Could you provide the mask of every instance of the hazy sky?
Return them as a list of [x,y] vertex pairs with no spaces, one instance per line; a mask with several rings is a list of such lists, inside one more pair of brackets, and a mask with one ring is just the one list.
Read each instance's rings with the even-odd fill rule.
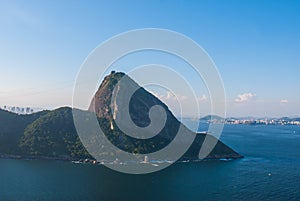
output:
[[[300,1],[181,1],[165,0],[155,1],[26,1],[0,0],[0,101],[0,105],[12,105],[51,108],[72,104],[72,92],[75,79],[81,64],[90,52],[103,41],[117,34],[134,29],[146,28],[151,27],[169,29],[179,32],[193,39],[205,49],[214,61],[223,79],[227,96],[227,116],[300,116],[300,95],[299,91],[300,81]],[[204,89],[198,97],[203,107],[203,115],[210,112],[205,106],[209,104],[209,96]],[[172,97],[168,94],[158,94],[166,103],[172,105]]]

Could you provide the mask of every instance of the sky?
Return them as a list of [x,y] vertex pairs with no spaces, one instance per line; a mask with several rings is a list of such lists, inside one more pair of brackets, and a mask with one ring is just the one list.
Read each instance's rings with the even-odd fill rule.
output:
[[[254,116],[259,117],[300,116],[300,95],[299,91],[300,81],[300,1],[267,1],[263,0],[239,1],[181,1],[177,0],[143,1],[66,1],[29,1],[0,0],[0,105],[41,107],[51,109],[63,106],[71,106],[73,89],[76,78],[82,64],[91,51],[104,41],[116,35],[130,30],[146,28],[159,28],[172,30],[183,34],[197,42],[210,56],[216,65],[224,83],[226,94],[227,116]],[[199,87],[198,100],[201,107],[201,115],[210,114],[209,94],[206,89]],[[149,53],[149,57],[140,55],[136,62],[125,60],[114,65],[113,69],[126,71],[125,65],[140,63],[150,58],[160,58],[159,54]],[[166,92],[157,95],[176,113],[177,106],[171,94]],[[184,116],[193,116],[193,106],[191,105]],[[177,97],[186,100],[184,92],[178,92]],[[174,66],[175,70],[179,67],[180,62],[175,62]],[[186,71],[185,76],[193,76]],[[166,56],[164,60],[171,61]]]

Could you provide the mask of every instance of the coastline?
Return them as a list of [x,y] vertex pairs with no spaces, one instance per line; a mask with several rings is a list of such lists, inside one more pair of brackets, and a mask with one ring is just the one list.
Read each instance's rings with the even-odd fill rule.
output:
[[6,154],[0,154],[0,158],[5,159],[11,159],[28,160],[48,160],[65,161],[70,161],[79,160],[81,159],[69,157],[56,157],[40,156],[24,156],[20,155]]
[[[9,154],[0,154],[0,159],[4,159],[25,160],[39,160],[54,161],[69,162],[77,164],[77,163],[86,164],[91,164],[93,165],[102,164],[104,163],[91,158],[82,158],[62,157],[58,157],[38,156],[25,156]],[[196,162],[215,161],[213,160],[218,161],[218,160],[223,161],[227,161],[240,159],[244,158],[244,156],[238,155],[213,155],[215,156],[210,156],[204,159],[186,158],[181,158],[175,162],[174,163]],[[111,161],[107,163],[113,163],[118,164],[114,161]],[[145,163],[142,161],[138,162],[137,160],[137,163]],[[169,163],[171,161],[165,160]],[[124,162],[120,162],[121,165]]]

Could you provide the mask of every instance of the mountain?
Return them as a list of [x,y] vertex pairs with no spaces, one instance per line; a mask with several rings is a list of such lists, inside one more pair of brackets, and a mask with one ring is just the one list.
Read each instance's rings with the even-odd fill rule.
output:
[[[208,136],[204,134],[198,134],[194,133],[178,121],[165,104],[153,95],[140,86],[126,74],[112,71],[110,75],[107,75],[97,91],[93,99],[89,108],[89,112],[95,112],[101,123],[100,126],[106,135],[113,144],[124,151],[131,153],[137,153],[146,154],[161,150],[161,149],[170,144],[175,137],[179,129],[186,135],[186,138],[197,135],[191,147],[182,157],[182,159],[198,159],[198,155],[206,136],[210,141],[216,141],[216,147],[208,154],[207,158],[219,158],[223,157],[234,158],[239,158],[241,156],[223,143],[212,136]],[[119,124],[115,124],[118,118],[124,121],[125,108],[128,107],[129,102],[129,115],[134,124],[139,127],[146,127],[152,124],[149,115],[150,109],[154,106],[159,106],[165,110],[166,116],[165,125],[157,135],[148,139],[138,139],[127,135],[119,128]],[[130,122],[123,122],[123,128],[132,133],[137,131],[130,126]],[[123,100],[122,97],[131,94],[131,91],[135,91],[130,98],[130,101]],[[183,138],[179,143],[186,143]],[[154,118],[160,119],[160,115]],[[117,96],[121,97],[118,102]],[[143,135],[143,133],[138,133],[138,135]]]
[[[184,134],[184,138],[177,142],[179,146],[185,143],[185,137],[188,138],[196,136],[194,142],[181,159],[198,159],[198,154],[205,138],[217,141],[216,146],[206,158],[239,158],[241,156],[220,141],[209,135],[194,133],[178,121],[164,103],[140,86],[124,73],[119,73],[113,72],[105,77],[94,97],[90,106],[89,111],[83,111],[84,113],[91,114],[95,112],[100,126],[109,141],[119,148],[130,153],[137,153],[146,154],[158,151],[170,144],[175,137],[180,128]],[[6,157],[11,155],[28,158],[40,158],[70,160],[89,158],[93,158],[86,150],[79,139],[75,127],[72,114],[72,108],[64,107],[51,111],[44,111],[28,115],[20,115],[5,111],[0,110],[0,157]],[[135,138],[126,134],[119,128],[120,124],[117,124],[117,120],[124,117],[121,116],[128,105],[126,101],[114,99],[119,96],[127,95],[131,89],[137,89],[133,94],[129,102],[129,115],[135,125],[138,127],[144,128],[152,124],[151,120],[158,120],[158,124],[162,115],[149,117],[150,107],[159,105],[165,112],[165,124],[158,134],[148,139]],[[129,131],[136,132],[126,121],[123,126]],[[112,152],[100,151],[99,155],[112,155]],[[137,132],[140,137],[150,133]],[[121,78],[126,78],[127,82],[120,84]],[[114,108],[113,112],[111,108]]]

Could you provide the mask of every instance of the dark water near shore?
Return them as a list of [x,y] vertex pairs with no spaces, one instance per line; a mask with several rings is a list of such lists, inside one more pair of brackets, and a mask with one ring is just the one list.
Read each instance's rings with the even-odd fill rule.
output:
[[210,161],[194,163],[179,163],[159,172],[145,175],[128,175],[115,172],[105,167],[85,164],[75,164],[67,162],[51,161],[35,161],[0,159],[0,200],[45,200],[49,201],[62,200],[180,200],[300,200],[300,126],[258,126],[236,125],[226,125],[223,133],[222,140],[244,156],[244,159],[228,161]]

